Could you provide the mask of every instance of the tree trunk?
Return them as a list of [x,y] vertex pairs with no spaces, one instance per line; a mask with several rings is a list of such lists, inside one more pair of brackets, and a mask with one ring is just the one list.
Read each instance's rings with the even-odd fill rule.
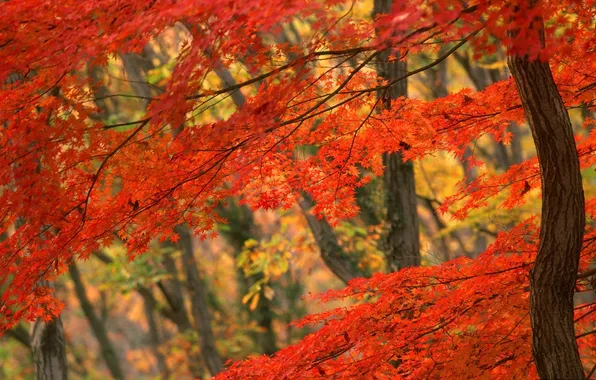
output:
[[205,290],[205,286],[200,276],[194,256],[194,251],[192,243],[192,236],[186,226],[182,225],[175,226],[175,231],[180,237],[180,247],[182,251],[182,257],[186,273],[187,284],[191,298],[191,307],[195,325],[199,335],[199,343],[201,350],[201,354],[211,375],[215,376],[223,369],[223,361],[218,352],[216,347],[214,334],[211,325],[211,316],[209,312],[207,300],[207,294]]
[[530,313],[533,336],[532,342],[535,361],[539,376],[544,379],[580,379],[585,377],[576,342],[573,318],[573,296],[585,223],[584,208],[584,198],[579,161],[570,120],[555,83],[548,63],[517,56],[508,56],[508,64],[516,84],[531,132],[536,146],[542,181],[542,213],[539,250],[530,278]]
[[31,349],[31,343],[30,339],[29,332],[23,325],[17,325],[17,326],[10,330],[6,331],[7,336],[13,337],[13,338],[26,347],[26,348]]
[[[261,294],[257,306],[256,310],[250,312],[251,317],[256,320],[259,326],[264,332],[256,337],[259,346],[263,354],[271,355],[277,351],[276,336],[273,326],[274,314],[269,300]],[[216,67],[215,71],[225,87],[236,86],[236,82],[230,71],[222,65]],[[243,207],[239,210],[241,221],[248,222],[245,229],[241,227],[244,231],[240,234],[244,236],[251,236],[250,231],[254,229],[252,213],[249,209]],[[246,99],[241,91],[234,91],[231,95],[232,100],[238,109],[246,103]],[[236,255],[240,253],[246,238],[236,239],[234,245]],[[244,278],[244,274],[241,275],[249,288],[248,282],[255,282],[259,280],[260,275],[248,279]]]
[[154,299],[152,292],[149,288],[147,291],[151,293],[151,297],[143,297],[143,301],[147,320],[151,345],[157,361],[157,366],[162,380],[168,380],[170,377],[170,373],[164,356],[160,350],[160,348],[162,341],[159,330],[157,318],[153,304],[152,299]]
[[386,154],[384,158],[386,169],[384,176],[386,193],[387,218],[389,225],[389,230],[386,236],[385,247],[385,253],[389,272],[393,272],[409,266],[419,266],[421,260],[419,248],[419,222],[417,212],[417,206],[415,190],[414,170],[412,162],[403,162],[401,153]]
[[[62,319],[59,317],[47,322],[39,319],[33,324],[31,332],[31,339],[30,339],[35,369],[35,378],[38,380],[64,380],[68,379],[68,374],[66,356],[64,331],[62,323]],[[47,282],[43,281],[43,286],[49,286]]]
[[92,331],[100,345],[101,353],[108,368],[111,374],[114,379],[125,379],[118,359],[117,354],[108,335],[104,325],[96,313],[87,295],[87,292],[76,263],[72,262],[69,268],[69,272],[74,284],[75,290],[83,311],[91,327]]
[[272,355],[278,351],[277,342],[277,337],[274,328],[275,315],[272,308],[271,301],[264,296],[263,289],[261,292],[256,310],[256,318],[259,326],[263,333],[259,334],[257,341],[262,353],[268,355]]
[[[507,171],[511,165],[519,164],[523,161],[522,154],[522,150],[520,141],[521,137],[521,132],[519,128],[515,123],[511,123],[508,129],[512,135],[511,144],[508,148],[503,143],[497,142],[493,139],[492,141],[495,151],[493,163],[494,162],[496,167]],[[453,56],[463,68],[478,91],[482,91],[495,82],[506,79],[507,75],[498,69],[487,69],[477,66],[472,65],[470,56],[455,53]]]
[[[384,155],[384,162],[386,167],[384,177],[386,196],[387,220],[389,227],[385,239],[385,252],[388,270],[392,272],[410,266],[420,266],[419,229],[419,223],[417,211],[417,202],[415,190],[414,168],[412,162],[404,162],[401,152],[396,152]],[[387,49],[378,56],[377,65],[377,72],[380,78],[391,81],[407,73],[406,61],[402,60],[389,60],[389,56],[394,53],[391,49]],[[386,109],[391,107],[391,100],[407,95],[407,80],[403,79],[390,88],[387,93],[381,92],[377,96],[383,96]],[[374,0],[373,17],[378,14],[391,12],[392,0]]]
[[[228,221],[229,231],[221,231],[234,250],[234,255],[236,259],[241,252],[245,243],[249,239],[259,240],[260,232],[254,222],[253,213],[248,207],[239,205],[235,202],[231,201],[228,207],[220,207],[218,210],[219,214],[225,217]],[[263,332],[258,332],[252,335],[261,353],[270,355],[274,353],[278,350],[277,343],[277,337],[273,325],[275,315],[272,309],[271,301],[265,297],[262,290],[255,310],[248,310],[249,318],[257,323]],[[263,274],[259,273],[246,277],[243,271],[240,268],[237,272],[240,296],[246,294],[251,286],[262,279]]]
[[[184,295],[182,291],[182,286],[179,280],[179,273],[176,265],[176,261],[172,258],[170,252],[164,256],[164,265],[171,278],[168,280],[157,283],[171,310],[171,315],[180,333],[185,333],[193,329],[184,301]],[[188,367],[193,377],[201,377],[204,372],[200,355],[191,347],[186,352],[188,359]],[[172,242],[167,241],[162,244],[165,246],[170,245],[175,246]]]
[[339,244],[333,229],[329,224],[326,219],[319,219],[309,212],[313,205],[307,194],[303,194],[302,199],[299,204],[305,217],[321,253],[321,257],[329,269],[340,279],[345,283],[355,278],[364,276],[357,263],[350,259],[344,252],[342,248]]
[[[184,303],[184,298],[181,285],[178,279],[178,270],[176,266],[176,261],[167,253],[164,258],[164,265],[169,274],[171,274],[171,280],[160,284],[160,289],[166,298],[171,309],[175,324],[180,332],[184,332],[192,329],[191,322]],[[145,108],[148,104],[152,94],[151,90],[145,78],[142,65],[143,61],[141,57],[136,54],[128,53],[121,56],[126,73],[132,88],[137,95],[144,97],[143,104]],[[194,377],[200,377],[203,371],[201,364],[200,357],[190,349],[187,353],[189,370]],[[213,375],[221,370],[221,365],[217,370],[217,358],[209,363],[202,352],[209,371]],[[193,293],[195,282],[188,279],[189,283],[189,291],[193,306],[192,307],[194,312],[195,295]],[[173,129],[173,133],[174,137],[181,132],[184,126]],[[176,245],[166,241],[163,246],[171,246],[177,249]],[[148,44],[145,49],[152,52]],[[150,296],[145,289],[145,295]],[[212,369],[218,371],[213,374]],[[198,339],[203,340],[202,335]],[[192,270],[187,267],[187,276],[188,270]]]

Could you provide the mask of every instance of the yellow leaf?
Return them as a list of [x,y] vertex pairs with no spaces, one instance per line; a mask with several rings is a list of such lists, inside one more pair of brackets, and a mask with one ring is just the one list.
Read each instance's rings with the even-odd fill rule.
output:
[[261,295],[257,293],[253,298],[249,306],[249,309],[252,311],[256,309],[260,296]]
[[244,246],[246,248],[251,248],[257,246],[258,246],[259,242],[257,240],[253,239],[249,239],[245,241]]

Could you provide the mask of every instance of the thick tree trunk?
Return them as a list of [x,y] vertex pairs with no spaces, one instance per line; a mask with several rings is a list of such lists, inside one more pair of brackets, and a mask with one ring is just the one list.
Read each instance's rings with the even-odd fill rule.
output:
[[[384,155],[384,161],[386,168],[384,177],[386,196],[387,220],[389,227],[385,242],[385,252],[388,270],[392,272],[410,266],[420,266],[419,227],[419,221],[417,211],[417,202],[415,190],[414,168],[411,162],[405,162],[400,152]],[[389,81],[393,80],[407,73],[406,61],[402,60],[389,60],[389,56],[394,53],[389,48],[380,54],[377,61],[377,72],[380,77]],[[405,78],[390,88],[387,93],[381,92],[377,96],[383,96],[386,108],[391,108],[391,100],[407,95],[407,81]],[[392,5],[392,0],[374,0],[373,16],[383,13],[390,13]]]
[[125,379],[119,361],[118,356],[108,335],[104,325],[95,311],[87,295],[87,292],[76,263],[73,262],[69,268],[69,272],[74,284],[75,290],[83,311],[91,327],[92,331],[100,345],[101,353],[108,368],[111,374],[114,379]]
[[419,266],[421,258],[419,249],[419,223],[415,190],[414,170],[412,162],[404,162],[400,153],[385,154],[384,161],[387,168],[384,175],[386,194],[387,220],[389,224],[389,230],[386,236],[385,248],[388,270],[392,272],[410,266]]
[[[64,380],[68,379],[68,373],[66,357],[64,331],[61,318],[59,317],[48,322],[38,319],[32,326],[31,335],[30,339],[35,369],[35,378],[38,380]],[[44,281],[44,286],[48,286],[48,283]]]
[[584,208],[584,197],[578,156],[569,117],[555,83],[548,63],[517,56],[509,56],[508,64],[516,83],[529,126],[536,146],[541,173],[543,201],[539,251],[531,274],[530,314],[533,337],[533,351],[538,373],[542,379],[580,379],[585,377],[576,342],[573,318],[573,296],[585,223]]

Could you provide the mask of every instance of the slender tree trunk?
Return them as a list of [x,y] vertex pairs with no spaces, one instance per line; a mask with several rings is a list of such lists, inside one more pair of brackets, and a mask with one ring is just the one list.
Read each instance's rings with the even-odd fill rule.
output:
[[[179,274],[175,261],[168,252],[164,257],[163,261],[165,269],[169,274],[171,278],[166,281],[162,281],[158,282],[158,287],[165,298],[171,312],[166,316],[175,323],[177,328],[180,333],[185,333],[193,329],[185,304],[183,290],[179,278]],[[204,372],[203,370],[201,356],[190,347],[186,352],[188,359],[188,367],[193,377],[201,377]],[[145,298],[149,300],[153,303],[152,294],[147,292],[147,289],[139,288]],[[171,241],[165,241],[162,246],[171,246],[177,248]]]
[[154,299],[151,289],[146,290],[151,293],[151,297],[143,297],[145,312],[148,324],[150,341],[157,361],[157,364],[162,380],[166,380],[170,378],[170,373],[164,356],[160,350],[160,346],[162,342],[161,336],[160,336],[157,318],[152,300]]
[[[45,323],[42,319],[38,319],[32,326],[30,339],[35,369],[35,378],[38,380],[64,380],[68,379],[68,372],[66,356],[64,330],[62,323],[62,319],[59,317]],[[42,286],[50,286],[47,281],[41,281]]]
[[[263,354],[271,355],[277,351],[276,336],[273,326],[274,314],[272,310],[270,300],[264,297],[262,293],[257,305],[257,309],[250,313],[253,318],[263,330],[264,334],[259,334],[256,338]],[[236,82],[233,76],[228,69],[221,65],[214,70],[225,86],[234,86]],[[242,215],[244,221],[248,221],[247,229],[244,232],[244,236],[250,236],[249,231],[253,229],[254,225],[251,211],[245,207],[238,210]],[[238,110],[246,103],[246,99],[241,91],[236,91],[231,94],[232,99]],[[234,245],[236,254],[239,254],[244,244],[245,239],[236,240]],[[248,288],[251,285],[247,282],[254,282],[259,280],[258,276],[252,276],[254,278],[244,279]],[[244,273],[240,275],[244,278]]]
[[330,270],[340,279],[345,283],[352,279],[365,276],[358,267],[357,263],[350,259],[344,252],[338,241],[333,229],[329,224],[326,219],[319,219],[309,212],[313,205],[308,195],[303,194],[303,199],[299,202],[300,206],[314,237],[321,254],[322,259]]
[[26,348],[31,349],[31,344],[30,340],[29,331],[22,325],[17,325],[17,326],[10,330],[6,331],[7,336],[13,337],[16,340],[26,347]]
[[111,374],[114,379],[124,379],[124,375],[121,368],[116,351],[108,335],[104,325],[95,311],[87,295],[87,292],[76,263],[72,262],[69,268],[70,277],[73,281],[76,293],[84,313],[91,327],[92,331],[100,345],[101,353],[108,368]]
[[[207,344],[204,349],[204,340],[213,340],[213,334],[201,327],[201,320],[196,318],[202,313],[202,308],[207,306],[202,284],[196,281],[195,274],[199,276],[195,265],[194,269],[187,266],[186,259],[183,259],[186,271],[189,295],[191,299],[191,311],[195,321],[195,329],[198,330],[202,356],[209,372],[214,375],[220,371],[223,364],[217,353],[212,357],[214,350],[214,342]],[[173,278],[167,283],[163,283],[161,289],[171,308],[178,330],[182,332],[193,329],[191,322],[184,303],[184,297],[178,274],[175,260],[167,254],[164,258],[164,265]],[[128,53],[121,56],[131,86],[137,95],[144,97],[143,105],[147,106],[152,93],[143,73],[142,58],[135,54]],[[199,355],[189,350],[187,353],[189,361],[188,365],[191,373],[194,377],[200,377],[203,372]],[[183,125],[173,130],[174,137],[183,130]],[[187,234],[186,228],[178,226],[178,233]],[[168,245],[177,246],[167,241],[164,245]],[[201,300],[205,301],[203,305],[197,305]],[[182,246],[183,256],[187,253]],[[203,292],[203,294],[194,294],[195,291]],[[203,338],[203,332],[209,335]],[[147,51],[153,50],[146,46]]]
[[581,379],[585,377],[575,337],[573,317],[573,296],[585,223],[584,208],[584,198],[579,161],[570,120],[555,83],[548,63],[517,56],[508,56],[508,64],[514,78],[536,147],[541,174],[543,199],[539,249],[530,279],[531,288],[530,313],[533,336],[533,352],[539,376],[544,379]]
[[187,284],[191,298],[191,307],[195,325],[199,335],[199,343],[201,350],[201,354],[210,373],[214,376],[222,370],[223,366],[223,361],[217,350],[215,342],[215,337],[211,325],[211,314],[210,316],[207,300],[207,294],[205,290],[205,286],[200,276],[194,256],[194,251],[192,243],[192,236],[186,226],[182,225],[175,226],[176,233],[180,236],[180,246],[182,251],[184,267],[185,267]]
[[[234,250],[235,257],[238,257],[244,246],[245,241],[249,239],[259,239],[260,232],[254,222],[253,214],[251,210],[245,206],[238,205],[231,202],[227,208],[220,207],[218,212],[228,220],[229,226],[229,231],[222,233],[226,238]],[[271,301],[265,297],[262,290],[255,310],[248,310],[249,318],[257,323],[262,329],[263,333],[258,333],[254,334],[254,339],[261,353],[270,355],[274,353],[278,350],[277,343],[277,337],[273,327],[274,315],[272,308]],[[262,274],[257,274],[246,277],[242,270],[238,270],[237,275],[239,286],[239,292],[241,296],[247,293],[249,288],[256,282],[262,279]]]
[[[523,160],[522,155],[522,151],[520,142],[521,132],[519,128],[515,123],[511,123],[507,130],[512,134],[512,141],[510,146],[508,147],[503,144],[492,140],[495,151],[494,164],[501,169],[508,170],[511,165],[520,164]],[[478,91],[482,91],[487,87],[496,82],[507,78],[506,74],[497,69],[486,69],[478,66],[474,66],[469,56],[458,54],[453,55],[466,72],[468,76]]]
[[[412,162],[404,162],[401,152],[396,152],[384,155],[384,162],[386,166],[384,177],[386,196],[387,220],[389,227],[385,243],[385,252],[388,270],[392,272],[410,266],[420,266],[419,225],[415,188],[414,169]],[[377,72],[380,78],[391,81],[407,73],[406,60],[389,60],[389,56],[394,53],[388,48],[380,54],[377,61]],[[391,100],[407,95],[407,81],[405,78],[389,89],[387,93],[381,92],[377,96],[383,96],[386,109],[391,107]],[[392,0],[374,0],[373,16],[383,13],[390,13],[392,5]]]
[[[164,266],[171,278],[168,280],[157,281],[157,285],[166,301],[168,306],[160,306],[158,302],[150,288],[139,286],[137,289],[138,293],[143,297],[146,307],[152,310],[159,310],[163,316],[174,323],[179,333],[183,334],[193,329],[188,313],[184,304],[184,297],[179,279],[179,274],[174,260],[168,253],[164,255]],[[188,368],[193,377],[200,378],[204,373],[202,365],[202,361],[199,353],[195,352],[190,348],[186,353],[188,360]],[[95,256],[107,264],[111,263],[112,259],[104,254],[96,252]],[[168,241],[163,244],[165,246],[173,246],[175,245]],[[150,331],[152,341],[154,332]],[[157,361],[162,360],[157,355]],[[149,321],[151,331],[151,321]]]
[[277,340],[277,336],[273,324],[275,319],[275,315],[272,308],[271,301],[265,297],[263,291],[261,292],[257,306],[256,313],[257,322],[263,333],[258,335],[258,344],[261,348],[262,354],[271,355],[278,351]]

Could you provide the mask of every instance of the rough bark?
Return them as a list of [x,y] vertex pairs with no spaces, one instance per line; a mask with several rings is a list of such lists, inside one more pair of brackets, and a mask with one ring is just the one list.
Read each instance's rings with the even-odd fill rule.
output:
[[87,295],[86,288],[77,265],[73,261],[69,268],[70,277],[73,281],[76,295],[79,300],[82,309],[88,321],[93,333],[97,340],[100,346],[102,356],[111,374],[114,379],[124,379],[124,375],[119,362],[118,356],[108,335],[105,327],[101,320],[95,311]]
[[539,376],[544,379],[580,379],[585,377],[576,342],[573,319],[573,297],[583,236],[585,220],[584,211],[584,197],[578,156],[570,120],[555,83],[548,63],[517,56],[509,56],[508,64],[516,84],[536,147],[541,174],[543,199],[539,249],[530,279],[530,313],[533,336],[532,344],[535,361]]
[[387,219],[389,226],[389,230],[386,236],[385,248],[388,270],[393,272],[406,267],[420,265],[419,230],[415,189],[414,170],[412,162],[404,162],[400,153],[386,154],[384,158],[386,169],[384,176],[386,193]]
[[[385,253],[388,271],[396,271],[405,267],[420,265],[419,221],[417,211],[417,206],[415,188],[414,170],[412,162],[404,162],[401,152],[397,152],[383,155],[386,168],[384,176],[386,195],[387,221],[389,226],[385,239]],[[390,48],[380,53],[377,62],[377,73],[380,78],[390,81],[404,75],[407,71],[405,60],[389,60],[389,56],[393,53]],[[386,92],[380,92],[377,96],[383,96],[386,109],[391,107],[391,100],[407,95],[407,80],[404,79],[394,85]],[[374,0],[373,16],[383,13],[390,13],[392,5],[392,0]]]
[[[66,356],[64,330],[62,323],[62,319],[59,317],[46,322],[39,318],[32,326],[30,339],[35,369],[35,378],[38,380],[64,380],[68,379],[68,372]],[[45,280],[43,286],[50,286]]]
[[215,337],[211,325],[211,316],[209,310],[207,299],[207,293],[205,290],[205,286],[199,274],[197,263],[194,257],[194,249],[192,243],[192,235],[186,226],[182,225],[177,225],[174,231],[181,237],[179,242],[182,253],[182,259],[184,264],[186,277],[187,286],[191,297],[191,308],[195,326],[199,334],[199,343],[201,350],[201,354],[209,372],[214,376],[222,370],[223,366],[223,361],[217,350],[215,342]]

